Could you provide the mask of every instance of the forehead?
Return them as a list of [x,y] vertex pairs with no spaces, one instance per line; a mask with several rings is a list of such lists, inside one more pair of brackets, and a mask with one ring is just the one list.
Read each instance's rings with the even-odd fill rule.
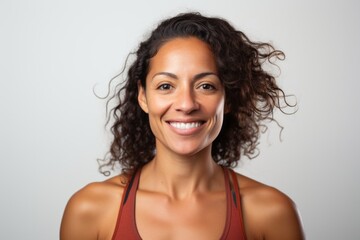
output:
[[161,46],[155,56],[151,58],[150,62],[149,71],[159,68],[163,68],[176,69],[178,70],[186,68],[189,69],[194,68],[198,68],[198,71],[205,70],[209,70],[217,72],[216,61],[213,53],[209,45],[203,41],[197,38],[193,37],[180,37],[169,40]]

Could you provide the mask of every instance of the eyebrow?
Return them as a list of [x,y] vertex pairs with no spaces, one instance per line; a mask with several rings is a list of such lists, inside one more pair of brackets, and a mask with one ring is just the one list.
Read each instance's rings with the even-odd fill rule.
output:
[[[193,80],[198,80],[205,77],[209,75],[213,75],[217,76],[217,74],[213,72],[204,72],[202,73],[196,74],[193,78]],[[152,78],[153,80],[156,76],[160,75],[164,75],[177,80],[178,78],[178,76],[172,73],[166,72],[161,72],[154,74]]]

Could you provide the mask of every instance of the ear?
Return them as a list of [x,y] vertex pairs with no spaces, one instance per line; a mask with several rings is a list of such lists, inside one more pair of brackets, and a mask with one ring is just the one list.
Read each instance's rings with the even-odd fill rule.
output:
[[144,112],[148,113],[148,107],[147,103],[146,94],[144,87],[142,86],[140,81],[138,81],[138,102],[140,106]]

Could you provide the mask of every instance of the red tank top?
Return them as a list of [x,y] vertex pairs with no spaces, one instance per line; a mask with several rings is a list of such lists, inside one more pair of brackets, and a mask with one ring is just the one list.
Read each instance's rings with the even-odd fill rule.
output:
[[[226,187],[227,210],[226,223],[220,240],[246,240],[243,223],[241,204],[241,199],[237,179],[234,171],[223,167]],[[137,229],[135,219],[135,200],[136,192],[138,187],[141,170],[140,168],[133,176],[126,186],[123,194],[119,213],[115,229],[113,235],[112,240],[142,240]],[[229,177],[229,171],[231,175],[233,186],[231,185]]]

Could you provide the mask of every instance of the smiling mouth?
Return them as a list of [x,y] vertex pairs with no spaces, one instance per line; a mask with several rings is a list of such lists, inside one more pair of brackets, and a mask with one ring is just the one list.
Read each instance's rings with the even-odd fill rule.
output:
[[184,130],[200,127],[203,123],[204,122],[185,122],[187,123],[183,122],[169,122],[169,124],[175,128],[179,129]]

